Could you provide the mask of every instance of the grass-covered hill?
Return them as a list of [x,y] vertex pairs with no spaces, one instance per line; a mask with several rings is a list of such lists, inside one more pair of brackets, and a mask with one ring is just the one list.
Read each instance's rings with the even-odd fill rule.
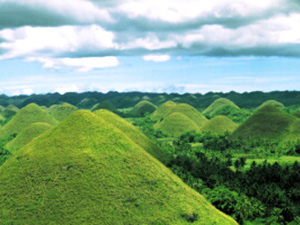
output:
[[238,126],[237,124],[227,117],[222,115],[218,115],[210,120],[202,127],[201,126],[200,132],[207,132],[215,134],[223,134],[226,132],[233,132]]
[[280,109],[283,109],[284,107],[285,106],[281,103],[275,100],[269,100],[265,102],[258,107],[259,108],[261,108],[268,105],[276,107]]
[[48,112],[37,105],[33,103],[32,103],[19,110],[18,112],[13,118],[0,129],[0,139],[2,140],[8,138],[9,136],[19,134],[24,129],[28,126],[34,123],[39,122],[43,122],[47,123],[51,125],[57,125],[58,121],[51,116]]
[[151,116],[152,119],[161,121],[162,119],[166,119],[169,115],[175,113],[175,112],[180,113],[184,115],[190,119],[196,124],[200,127],[202,126],[208,121],[206,117],[204,116],[197,110],[193,107],[187,104],[183,103],[177,104],[171,101],[168,101],[159,107]]
[[22,147],[29,143],[29,142],[33,140],[33,138],[37,137],[43,133],[47,130],[51,128],[51,125],[47,124],[49,123],[40,122],[36,122],[38,123],[34,123],[28,126],[21,132],[17,135],[17,137],[10,141],[6,146],[9,151],[13,152],[18,150]]
[[174,225],[185,224],[205,225],[216,224],[224,225],[237,224],[233,219],[220,212],[199,194],[186,185],[168,169],[129,138],[121,131],[100,117],[88,111],[77,111],[57,126],[43,134],[18,151],[0,167],[0,224],[17,224],[43,225],[54,224],[59,225],[96,224],[143,224],[147,225],[154,224]]
[[220,99],[215,100],[210,106],[206,108],[203,112],[204,115],[210,118],[212,118],[218,115],[229,115],[241,109],[235,104],[231,101],[227,99],[223,98],[218,98]]
[[108,101],[103,101],[101,102],[96,104],[92,107],[91,111],[95,111],[101,109],[105,109],[115,113],[119,113],[118,109]]
[[74,106],[68,103],[64,103],[61,105],[57,105],[51,106],[48,110],[48,111],[56,120],[60,122],[73,113],[77,110],[78,110],[77,107]]
[[16,106],[12,105],[9,105],[3,109],[1,113],[5,118],[10,118],[16,114],[19,110]]
[[88,109],[92,108],[95,104],[97,104],[98,101],[96,99],[92,98],[85,98],[81,100],[77,105],[78,108],[83,109]]
[[171,101],[168,101],[164,103],[158,107],[156,111],[154,111],[151,115],[151,119],[155,120],[155,121],[163,119],[165,117],[172,112],[173,108],[177,105],[175,102]]
[[141,100],[143,101],[138,102],[133,108],[130,113],[130,115],[137,117],[143,116],[147,113],[153,113],[157,108],[157,106],[150,102],[146,100]]
[[242,124],[234,131],[233,136],[234,138],[238,138],[238,137],[246,139],[273,139],[282,140],[286,138],[289,134],[290,128],[297,118],[281,110],[277,107],[271,105],[267,105],[260,108]]
[[154,126],[154,128],[161,131],[165,134],[172,137],[177,137],[186,132],[191,131],[198,131],[199,127],[195,122],[185,115],[179,112],[176,112],[169,114],[166,118],[161,121],[158,121]]
[[136,127],[119,116],[109,111],[104,109],[101,109],[94,112],[95,114],[108,123],[112,125],[121,131],[133,141],[138,145],[140,146],[150,154],[154,157],[162,161],[167,160],[165,155],[158,147]]

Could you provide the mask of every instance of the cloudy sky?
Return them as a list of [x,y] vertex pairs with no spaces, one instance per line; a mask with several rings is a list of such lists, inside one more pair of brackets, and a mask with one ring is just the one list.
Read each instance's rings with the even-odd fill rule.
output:
[[0,93],[11,95],[54,92],[64,93],[70,91],[97,91],[106,92],[111,90],[120,91],[191,92],[221,91],[226,92],[233,90],[239,92],[259,90],[265,91],[280,90],[300,90],[300,0],[209,0],[50,0],[0,0]]

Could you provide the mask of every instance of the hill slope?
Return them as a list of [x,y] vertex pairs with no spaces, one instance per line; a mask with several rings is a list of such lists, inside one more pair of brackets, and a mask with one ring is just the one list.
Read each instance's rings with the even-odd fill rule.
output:
[[226,132],[232,132],[239,126],[227,117],[222,115],[219,115],[208,121],[200,130],[202,132],[208,132],[216,134],[223,134]]
[[284,108],[284,105],[281,103],[275,100],[269,100],[265,102],[258,107],[259,108],[261,108],[265,106],[273,106],[280,109]]
[[150,102],[146,100],[141,100],[143,101],[138,102],[131,111],[130,114],[130,115],[138,117],[139,116],[144,116],[146,112],[147,113],[153,113],[157,108],[157,106]]
[[137,128],[119,116],[109,111],[104,109],[101,109],[94,112],[94,114],[95,114],[101,118],[121,131],[133,141],[138,145],[140,146],[149,153],[156,158],[162,161],[166,160],[165,158],[165,154],[147,137]]
[[6,124],[0,129],[0,139],[5,139],[11,135],[14,135],[19,133],[28,126],[36,122],[43,122],[47,123],[51,125],[57,125],[58,123],[48,112],[37,105],[33,103],[31,103],[23,108]]
[[45,132],[47,130],[51,128],[51,127],[48,123],[39,122],[35,123],[34,123],[26,127],[23,131],[18,134],[19,135],[7,144],[7,148],[12,152],[13,152],[19,149],[27,144],[34,138]]
[[186,185],[165,167],[132,141],[122,132],[89,111],[77,111],[56,127],[43,134],[20,150],[0,167],[0,220],[2,224],[59,224],[90,224],[162,224],[169,225],[190,224],[185,217],[190,216],[196,220],[192,223],[196,225],[203,224],[237,224],[234,220],[217,210],[200,195]]
[[19,110],[16,106],[12,105],[9,105],[3,109],[1,113],[5,118],[10,118],[16,114]]
[[289,133],[291,125],[297,120],[297,118],[289,114],[282,111],[278,108],[271,105],[267,105],[260,108],[241,125],[234,131],[233,136],[235,138],[239,137],[247,139],[249,138],[252,139],[256,138],[261,139],[274,139],[281,140],[287,137]]
[[175,137],[179,136],[184,133],[190,131],[197,131],[199,130],[199,126],[192,120],[185,115],[181,113],[177,112],[174,112],[167,116],[164,120],[160,121],[157,122],[154,126],[154,128],[161,131],[165,134],[169,136]]
[[175,102],[171,101],[167,101],[157,108],[157,110],[152,113],[151,118],[151,119],[156,120],[160,120],[167,116],[177,104]]

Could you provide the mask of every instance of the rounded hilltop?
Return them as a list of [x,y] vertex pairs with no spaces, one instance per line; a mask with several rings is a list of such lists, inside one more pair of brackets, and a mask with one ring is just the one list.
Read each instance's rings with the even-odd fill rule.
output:
[[130,113],[130,115],[137,117],[139,117],[143,116],[147,113],[151,114],[152,113],[157,109],[157,106],[150,102],[151,101],[145,100],[141,100],[143,101],[138,102],[133,108]]

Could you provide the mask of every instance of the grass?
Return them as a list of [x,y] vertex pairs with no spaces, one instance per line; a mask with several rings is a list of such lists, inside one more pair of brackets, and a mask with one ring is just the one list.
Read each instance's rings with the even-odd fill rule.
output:
[[165,154],[146,136],[136,127],[119,116],[107,110],[102,109],[94,112],[95,114],[104,120],[108,123],[120,130],[133,141],[138,145],[145,150],[154,157],[162,161],[165,160]]
[[214,224],[237,224],[233,219],[220,212],[199,194],[186,185],[168,169],[139,146],[124,133],[100,117],[88,111],[77,111],[56,127],[46,132],[17,152],[0,167],[0,224],[29,224],[33,225],[56,224],[87,224],[91,225],[96,224],[161,224],[168,225],[191,224],[186,218],[193,216],[195,225]]
[[157,110],[152,113],[151,118],[152,119],[156,121],[160,120],[167,116],[168,114],[172,112],[172,110],[176,105],[176,103],[172,101],[168,101],[164,103],[160,106],[159,106]]
[[39,122],[43,122],[47,123],[51,125],[57,125],[58,123],[48,112],[37,105],[33,103],[31,103],[23,108],[7,123],[0,129],[0,139],[6,139],[10,136],[12,135],[16,135],[21,132],[28,126],[34,123]]
[[271,139],[282,140],[288,137],[290,130],[291,126],[297,121],[297,118],[271,105],[267,105],[260,108],[241,125],[234,131],[233,136],[234,138],[238,138],[238,137],[246,139]]
[[16,114],[19,110],[16,106],[12,105],[8,105],[7,107],[2,110],[1,114],[6,118],[10,118]]
[[135,105],[130,113],[133,116],[139,117],[143,116],[147,113],[153,113],[157,108],[157,106],[150,102],[146,100],[142,100]]
[[218,98],[220,99],[215,100],[210,106],[203,111],[203,114],[209,117],[210,118],[212,118],[218,115],[227,115],[231,113],[239,110],[240,108],[231,101],[227,99],[223,98]]
[[31,141],[43,133],[47,130],[51,128],[51,125],[47,124],[49,123],[38,122],[36,123],[34,123],[26,127],[23,131],[18,134],[18,136],[8,143],[6,146],[9,151],[14,152],[18,150],[22,147],[29,143]]
[[96,104],[92,107],[91,111],[95,111],[101,109],[105,109],[115,113],[119,112],[118,111],[118,109],[108,101],[103,101],[101,102]]
[[163,121],[158,121],[154,126],[154,128],[161,131],[165,134],[172,137],[177,137],[186,132],[191,131],[197,131],[199,130],[199,126],[192,120],[190,118],[183,114],[178,112],[174,112],[166,117]]
[[219,115],[210,120],[202,127],[200,129],[201,132],[207,132],[215,134],[224,134],[225,132],[229,132],[231,133],[239,126],[227,117],[222,115]]
[[64,120],[67,117],[73,113],[78,110],[77,107],[74,106],[68,103],[63,103],[65,104],[59,105],[51,106],[48,111],[56,120],[60,122]]
[[284,107],[285,106],[281,103],[275,100],[269,100],[265,102],[258,107],[259,108],[263,108],[265,106],[273,106],[279,109],[283,109]]

